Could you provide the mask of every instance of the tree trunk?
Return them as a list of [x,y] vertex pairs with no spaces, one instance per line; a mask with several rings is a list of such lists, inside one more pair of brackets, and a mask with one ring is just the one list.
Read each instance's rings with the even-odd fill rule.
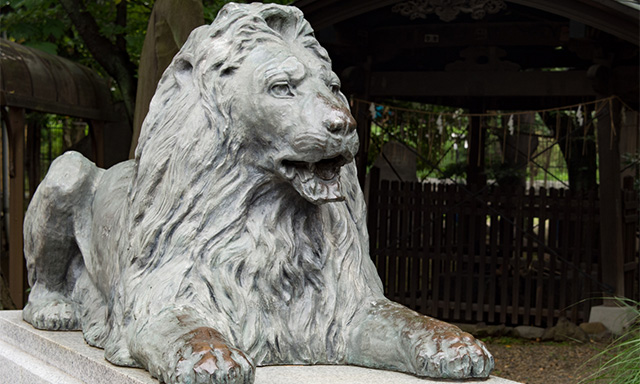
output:
[[[597,188],[597,180],[596,176],[597,168],[597,154],[593,121],[590,117],[585,117],[584,126],[580,127],[576,126],[571,116],[561,114],[559,117],[554,114],[547,114],[545,117],[545,124],[553,131],[559,130],[557,134],[559,145],[567,166],[569,179],[569,187],[571,191],[589,191]],[[583,114],[588,115],[587,110]]]
[[[100,34],[99,27],[95,19],[87,9],[82,0],[59,0],[63,7],[68,13],[70,18],[91,54],[104,69],[117,83],[120,89],[128,117],[132,123],[135,103],[136,88],[135,67],[131,61],[121,36],[116,38],[116,45]],[[126,1],[123,0],[118,7],[117,18],[118,23],[126,22]]]

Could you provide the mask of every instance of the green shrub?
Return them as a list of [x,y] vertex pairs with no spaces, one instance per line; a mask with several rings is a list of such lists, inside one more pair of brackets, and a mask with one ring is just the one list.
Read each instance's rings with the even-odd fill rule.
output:
[[635,315],[635,319],[622,336],[618,338],[602,351],[592,358],[590,361],[598,361],[598,368],[592,373],[581,381],[580,383],[592,382],[614,384],[640,384],[640,303],[628,299],[620,298],[615,299],[622,305],[630,309]]

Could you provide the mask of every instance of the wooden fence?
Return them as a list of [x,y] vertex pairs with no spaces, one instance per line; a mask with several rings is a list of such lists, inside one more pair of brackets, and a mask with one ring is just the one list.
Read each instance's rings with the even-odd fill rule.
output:
[[[566,317],[576,323],[587,321],[591,306],[599,304],[598,298],[602,296],[602,287],[599,283],[599,206],[596,193],[575,195],[564,189],[536,190],[487,188],[467,190],[465,186],[421,183],[377,181],[373,176],[369,204],[369,227],[371,254],[382,280],[388,297],[420,312],[448,321],[547,326],[555,323],[559,317]],[[630,271],[635,264],[635,280],[637,286],[637,257],[634,263],[628,265]],[[630,201],[635,199],[630,195],[625,198]]]

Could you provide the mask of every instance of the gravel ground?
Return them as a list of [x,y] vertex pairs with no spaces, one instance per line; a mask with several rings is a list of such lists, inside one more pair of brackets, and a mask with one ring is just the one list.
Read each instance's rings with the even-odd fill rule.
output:
[[606,346],[600,343],[581,344],[572,342],[562,343],[527,341],[515,339],[511,340],[503,338],[502,339],[486,340],[487,347],[493,353],[496,364],[493,375],[527,384],[574,384],[594,370],[594,361],[586,362]]

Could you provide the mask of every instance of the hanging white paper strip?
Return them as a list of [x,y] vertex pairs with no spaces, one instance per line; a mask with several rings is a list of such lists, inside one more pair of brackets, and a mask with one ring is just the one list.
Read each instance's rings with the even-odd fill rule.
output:
[[509,118],[508,122],[507,126],[508,124],[509,135],[513,135],[514,133],[514,117],[512,113]]
[[576,115],[576,117],[578,121],[579,126],[583,126],[584,124],[584,116],[582,110],[582,106],[581,104],[578,108]]
[[372,120],[375,120],[376,116],[376,108],[374,103],[370,103],[369,110],[371,117]]

